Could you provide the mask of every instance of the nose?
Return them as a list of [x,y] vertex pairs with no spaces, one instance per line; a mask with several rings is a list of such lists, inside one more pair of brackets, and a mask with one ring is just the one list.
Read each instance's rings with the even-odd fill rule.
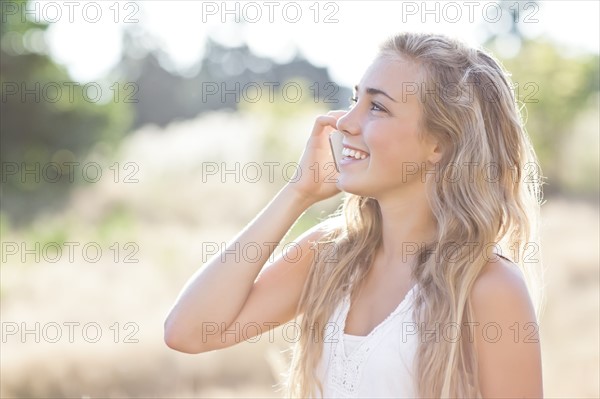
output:
[[341,117],[337,121],[336,125],[337,129],[343,133],[351,135],[355,135],[360,133],[360,125],[358,121],[358,113],[355,106],[353,107]]

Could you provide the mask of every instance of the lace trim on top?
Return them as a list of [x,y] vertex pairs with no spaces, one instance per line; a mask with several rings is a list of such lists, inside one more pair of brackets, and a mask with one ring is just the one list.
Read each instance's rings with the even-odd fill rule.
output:
[[[362,375],[364,367],[374,347],[376,347],[385,335],[386,327],[390,322],[394,318],[402,312],[410,302],[409,301],[418,285],[414,285],[409,291],[397,307],[379,324],[366,336],[358,336],[345,334],[346,320],[351,303],[349,293],[344,297],[338,314],[341,318],[338,325],[342,326],[341,331],[337,329],[334,342],[332,349],[331,366],[331,371],[329,374],[329,383],[340,397],[353,397],[354,394]],[[351,350],[346,351],[345,342],[354,342]]]

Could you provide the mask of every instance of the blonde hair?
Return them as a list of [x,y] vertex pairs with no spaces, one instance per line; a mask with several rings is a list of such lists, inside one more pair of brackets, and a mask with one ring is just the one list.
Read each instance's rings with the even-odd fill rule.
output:
[[[413,278],[419,286],[414,297],[413,318],[419,327],[420,337],[415,359],[415,386],[419,397],[481,397],[477,373],[477,356],[471,345],[463,339],[450,341],[422,332],[436,330],[436,325],[462,325],[474,319],[469,296],[474,282],[491,256],[490,249],[510,254],[523,273],[539,319],[542,297],[539,251],[539,210],[542,200],[541,174],[533,148],[524,128],[508,74],[492,56],[479,49],[473,49],[443,35],[404,33],[390,38],[381,45],[378,57],[411,60],[421,69],[423,78],[417,94],[421,96],[423,114],[421,134],[431,134],[442,143],[443,155],[432,174],[427,175],[427,195],[437,226],[436,238],[420,246],[411,268]],[[372,198],[346,194],[342,207],[327,220],[327,233],[315,244],[318,248],[298,305],[297,314],[302,315],[300,336],[295,345],[285,389],[286,397],[315,397],[318,391],[322,394],[322,386],[316,375],[316,369],[322,355],[324,328],[333,311],[344,295],[353,292],[352,287],[364,278],[382,241],[382,217],[378,202]],[[529,255],[533,246],[537,261],[524,257]]]

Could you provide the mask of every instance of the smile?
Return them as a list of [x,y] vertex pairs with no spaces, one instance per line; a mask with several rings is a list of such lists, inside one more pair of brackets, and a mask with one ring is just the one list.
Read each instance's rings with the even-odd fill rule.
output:
[[344,155],[344,159],[350,159],[361,160],[366,158],[370,155],[369,154],[361,150],[356,149],[347,147],[344,147],[342,151],[342,155]]

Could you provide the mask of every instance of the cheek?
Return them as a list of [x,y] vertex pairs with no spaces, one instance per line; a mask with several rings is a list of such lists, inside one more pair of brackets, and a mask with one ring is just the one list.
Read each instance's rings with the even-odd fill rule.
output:
[[374,167],[378,168],[383,167],[389,170],[401,170],[407,163],[418,164],[421,160],[421,150],[416,137],[416,132],[406,129],[396,129],[386,134],[378,134],[370,137],[368,143],[373,159]]

